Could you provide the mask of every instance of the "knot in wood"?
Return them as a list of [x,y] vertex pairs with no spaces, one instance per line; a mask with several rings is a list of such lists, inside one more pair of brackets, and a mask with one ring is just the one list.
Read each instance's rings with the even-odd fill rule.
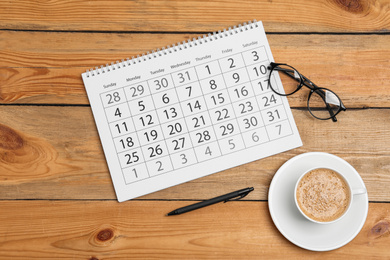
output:
[[365,8],[364,5],[364,1],[358,0],[334,0],[336,4],[346,11],[353,13],[360,13],[364,12]]
[[114,235],[114,231],[112,229],[108,228],[101,230],[97,235],[97,240],[105,242],[106,241],[110,240]]
[[22,148],[24,144],[23,139],[12,129],[4,125],[0,125],[0,148],[2,148],[6,150],[16,150]]
[[372,229],[371,227],[370,233],[370,237],[374,238],[378,238],[387,234],[390,233],[390,225],[389,221],[385,220],[382,220],[376,224]]

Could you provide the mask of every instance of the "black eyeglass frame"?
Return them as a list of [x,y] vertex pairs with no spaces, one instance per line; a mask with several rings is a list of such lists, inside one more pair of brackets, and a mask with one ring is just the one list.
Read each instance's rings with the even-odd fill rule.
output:
[[[307,101],[307,106],[309,111],[312,116],[320,120],[325,120],[332,119],[333,122],[337,122],[336,115],[341,111],[346,111],[345,107],[338,95],[331,90],[326,88],[319,87],[309,79],[303,75],[297,70],[293,67],[287,64],[283,63],[277,63],[271,62],[267,69],[270,70],[268,82],[269,86],[273,92],[281,96],[288,96],[293,94],[300,90],[304,86],[310,89],[310,92]],[[271,77],[272,73],[277,67],[282,65],[289,67],[293,70],[291,71],[283,70],[281,69],[276,71],[282,72],[298,82],[299,84],[296,89],[292,92],[287,94],[280,93],[273,88],[271,82]],[[315,91],[323,100],[330,115],[328,118],[322,118],[315,116],[311,109],[313,109],[309,105],[310,98]],[[339,109],[335,112],[331,109],[329,105],[325,100],[325,91],[323,90],[329,91],[335,95],[338,99],[340,103]],[[299,79],[294,75],[294,71],[299,75]]]

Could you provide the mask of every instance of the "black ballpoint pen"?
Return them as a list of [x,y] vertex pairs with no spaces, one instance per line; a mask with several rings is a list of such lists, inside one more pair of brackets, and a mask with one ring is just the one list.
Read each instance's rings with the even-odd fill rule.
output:
[[238,200],[248,195],[248,193],[254,190],[254,187],[249,187],[251,188],[247,188],[236,191],[223,195],[207,200],[203,201],[174,210],[168,213],[167,216],[174,215],[176,215],[184,213],[201,208],[207,206],[224,201],[225,202],[232,201],[232,199],[238,197],[238,198],[233,200]]

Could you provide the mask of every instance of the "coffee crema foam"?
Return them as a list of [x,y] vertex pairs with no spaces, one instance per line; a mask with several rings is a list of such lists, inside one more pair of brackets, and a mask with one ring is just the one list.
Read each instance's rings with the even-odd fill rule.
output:
[[327,222],[335,220],[343,215],[343,214],[348,208],[351,197],[348,186],[344,179],[336,172],[329,169],[319,168],[320,169],[315,169],[307,173],[300,181],[297,187],[296,194],[297,201],[300,208],[306,216],[316,221],[323,222]]

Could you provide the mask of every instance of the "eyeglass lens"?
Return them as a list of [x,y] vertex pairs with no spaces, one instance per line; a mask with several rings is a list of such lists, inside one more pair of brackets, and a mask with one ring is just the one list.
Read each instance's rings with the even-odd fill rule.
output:
[[327,119],[331,118],[339,112],[341,108],[341,102],[337,95],[333,92],[327,89],[323,88],[318,88],[313,91],[310,95],[308,101],[308,107],[311,114],[315,117],[319,119]]
[[272,86],[272,80],[270,80],[270,84],[273,91],[280,95],[289,95],[293,93],[299,89],[302,83],[302,79],[298,71],[297,71],[292,67],[288,65],[282,65],[284,64],[276,66],[272,71],[272,75],[273,74],[280,72],[279,76],[282,82],[284,90],[285,93],[284,93],[277,89]]

